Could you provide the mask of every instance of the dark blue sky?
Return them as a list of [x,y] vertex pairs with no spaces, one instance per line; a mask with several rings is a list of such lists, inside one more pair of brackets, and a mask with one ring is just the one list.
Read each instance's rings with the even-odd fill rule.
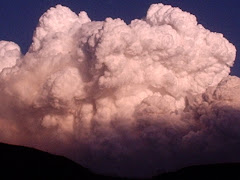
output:
[[[226,38],[236,46],[237,50],[240,50],[240,37],[238,34],[240,31],[240,0],[200,0],[196,1],[186,0],[2,0],[0,3],[0,40],[15,41],[21,48],[23,53],[26,52],[31,43],[34,30],[38,24],[38,20],[45,11],[56,4],[61,4],[67,6],[72,10],[78,13],[83,10],[87,12],[89,16],[92,20],[103,20],[107,17],[118,18],[118,17],[124,20],[128,23],[133,19],[144,17],[149,6],[154,3],[160,3],[168,4],[179,7],[184,10],[196,15],[198,22],[211,31],[223,33]],[[234,67],[231,73],[232,75],[236,75],[240,77],[240,52],[237,52],[237,56]]]

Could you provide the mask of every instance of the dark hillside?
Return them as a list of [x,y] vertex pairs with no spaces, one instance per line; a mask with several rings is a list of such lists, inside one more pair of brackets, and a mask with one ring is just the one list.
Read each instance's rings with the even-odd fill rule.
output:
[[[82,180],[93,179],[120,180],[121,178],[98,175],[93,173],[89,170],[70,160],[64,157],[54,155],[34,149],[26,147],[20,146],[11,145],[0,143],[0,179],[66,179],[68,180],[73,179],[84,179]],[[154,177],[151,179],[158,180],[168,180],[172,179],[181,180],[209,179],[213,180],[218,179],[240,179],[240,163],[225,163],[227,164],[203,165],[187,167],[175,172],[171,172],[162,174]]]

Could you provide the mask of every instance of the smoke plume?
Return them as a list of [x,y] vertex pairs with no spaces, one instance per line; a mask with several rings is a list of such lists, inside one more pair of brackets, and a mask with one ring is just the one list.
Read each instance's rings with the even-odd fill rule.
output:
[[240,78],[229,75],[230,69],[234,62],[236,54],[236,48],[219,33],[211,32],[198,23],[194,15],[168,5],[158,4],[152,4],[149,9],[145,18],[133,20],[129,25],[122,20],[108,18],[104,21],[91,21],[86,12],[81,12],[77,15],[68,8],[60,5],[50,9],[41,16],[38,26],[35,31],[32,44],[27,53],[22,56],[19,46],[12,42],[0,41],[0,140],[4,142],[29,146],[66,156],[96,172],[112,174],[123,176],[150,176],[160,172],[177,169],[188,165],[210,163],[240,161],[240,95]]

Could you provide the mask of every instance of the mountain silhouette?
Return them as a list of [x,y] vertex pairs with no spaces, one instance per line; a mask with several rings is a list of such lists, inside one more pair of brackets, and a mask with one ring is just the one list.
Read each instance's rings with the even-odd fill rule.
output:
[[[89,179],[94,180],[100,179],[113,180],[128,179],[126,178],[115,177],[104,175],[96,174],[76,163],[62,156],[55,155],[35,149],[27,147],[5,144],[0,142],[0,179],[56,179],[68,179],[66,180],[77,179],[85,180]],[[200,165],[196,166],[192,166],[181,169],[175,172],[169,172],[158,175],[148,179],[161,180],[167,180],[174,179],[178,180],[207,179],[240,179],[240,163],[224,163],[222,164]]]

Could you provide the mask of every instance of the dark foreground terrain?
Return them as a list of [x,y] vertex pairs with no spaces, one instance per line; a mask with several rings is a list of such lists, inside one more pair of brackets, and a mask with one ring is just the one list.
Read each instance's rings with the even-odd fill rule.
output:
[[[112,179],[117,180],[121,179],[121,178],[98,175],[93,173],[89,170],[70,160],[64,157],[54,155],[34,149],[20,146],[9,145],[0,143],[0,179],[66,179],[83,179],[81,180],[90,179],[104,179],[108,180]],[[204,165],[187,167],[175,172],[171,172],[162,174],[158,176],[153,177],[152,179],[157,180],[163,180],[174,179],[178,180],[185,179],[183,180],[208,179],[216,180],[219,179],[233,179],[240,180],[240,163],[225,163],[227,164]]]

